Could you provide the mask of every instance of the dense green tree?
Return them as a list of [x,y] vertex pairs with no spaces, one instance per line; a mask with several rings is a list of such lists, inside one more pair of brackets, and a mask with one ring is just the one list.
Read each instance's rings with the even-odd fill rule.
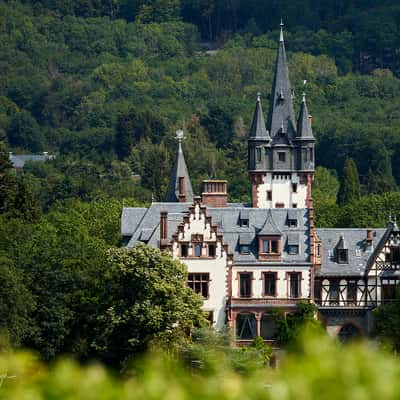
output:
[[394,350],[399,353],[400,349],[400,339],[398,334],[400,327],[400,292],[398,292],[396,297],[397,301],[390,302],[386,304],[380,306],[374,310],[374,333],[380,340],[384,341],[393,346]]
[[23,148],[33,152],[41,151],[44,148],[45,142],[44,136],[36,120],[31,115],[28,111],[23,110],[15,115],[10,122],[7,132],[7,137],[10,145]]
[[165,252],[140,244],[131,249],[109,249],[103,271],[103,290],[101,296],[101,307],[97,315],[97,325],[93,344],[97,352],[108,362],[117,366],[131,356],[148,348],[151,342],[163,343],[167,348],[173,348],[175,344],[185,340],[193,327],[203,324],[205,319],[201,309],[202,299],[193,293],[185,284],[187,272],[185,266]]
[[343,169],[343,173],[342,178],[338,199],[341,204],[346,204],[359,199],[361,194],[359,177],[357,167],[353,159],[346,159]]

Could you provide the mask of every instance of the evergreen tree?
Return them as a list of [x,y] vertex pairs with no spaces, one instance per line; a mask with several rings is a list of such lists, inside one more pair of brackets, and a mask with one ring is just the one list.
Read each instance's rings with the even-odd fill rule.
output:
[[361,195],[359,176],[358,172],[357,167],[353,159],[349,158],[345,160],[341,185],[339,193],[339,203],[344,204],[349,203],[360,198],[360,193]]

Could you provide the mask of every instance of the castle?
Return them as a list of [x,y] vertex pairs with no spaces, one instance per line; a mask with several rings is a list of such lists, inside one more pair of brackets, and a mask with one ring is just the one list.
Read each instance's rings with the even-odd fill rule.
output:
[[281,29],[268,117],[265,123],[260,96],[258,95],[248,142],[248,169],[252,198],[251,204],[228,203],[227,182],[222,180],[204,180],[202,197],[194,196],[181,144],[184,132],[177,132],[178,151],[165,202],[152,204],[149,208],[123,208],[121,219],[121,233],[125,246],[131,247],[140,242],[166,250],[188,266],[188,286],[204,297],[204,308],[212,324],[218,329],[227,324],[232,328],[238,344],[250,343],[257,335],[272,343],[275,335],[275,322],[272,311],[279,307],[285,313],[294,313],[299,302],[314,303],[318,308],[318,316],[329,333],[343,340],[356,335],[368,335],[373,328],[372,310],[384,302],[394,299],[399,279],[400,259],[400,231],[395,223],[391,222],[386,229],[328,229],[315,227],[312,194],[312,185],[315,168],[315,140],[304,94],[299,115],[295,121],[292,93],[287,64],[282,24]]

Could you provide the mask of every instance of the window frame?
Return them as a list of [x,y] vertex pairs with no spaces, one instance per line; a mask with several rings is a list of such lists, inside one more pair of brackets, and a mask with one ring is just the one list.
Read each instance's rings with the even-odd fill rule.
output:
[[[263,289],[263,297],[277,297],[278,287],[277,289],[278,273],[276,272],[271,271],[267,271],[262,273]],[[273,294],[269,293],[267,293],[266,286],[267,279],[265,278],[268,276],[273,276],[274,288]]]
[[[249,298],[253,297],[253,272],[248,272],[242,271],[244,272],[238,272],[238,297],[241,298]],[[242,277],[247,276],[249,277],[249,294],[247,295],[242,295],[242,284],[241,286],[242,278]]]
[[278,151],[278,161],[281,163],[286,163],[286,152],[284,151]]
[[[287,285],[287,297],[290,299],[301,299],[302,295],[302,272],[295,271],[291,271],[286,273]],[[297,296],[292,296],[292,281],[294,282],[296,281],[292,280],[292,276],[296,276],[295,275],[297,276],[296,282],[298,283],[297,290]]]
[[[192,289],[194,293],[200,294],[203,298],[204,300],[209,299],[210,295],[210,284],[211,280],[210,277],[210,273],[206,272],[190,272],[189,274],[188,272],[187,286]],[[207,290],[207,296],[203,296],[203,284],[206,284]],[[196,292],[196,283],[200,284],[200,290]],[[200,275],[200,279],[196,279],[196,275]],[[193,284],[193,287],[190,285]]]

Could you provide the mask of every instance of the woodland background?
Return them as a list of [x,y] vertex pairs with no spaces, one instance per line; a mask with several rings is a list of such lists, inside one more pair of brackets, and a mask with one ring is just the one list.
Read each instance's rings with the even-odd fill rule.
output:
[[[0,325],[13,345],[34,348],[47,360],[64,353],[74,353],[83,360],[95,356],[116,364],[122,360],[107,359],[129,324],[138,325],[137,316],[146,315],[150,337],[139,339],[138,349],[155,333],[166,328],[161,317],[155,325],[151,310],[137,310],[130,316],[116,314],[109,308],[119,291],[129,288],[129,280],[118,281],[120,286],[104,286],[118,272],[119,220],[122,204],[145,205],[164,197],[177,146],[173,133],[179,128],[185,128],[184,151],[195,192],[200,193],[203,178],[229,179],[230,201],[250,201],[247,171],[247,137],[258,91],[262,92],[263,110],[267,113],[279,32],[280,17],[284,17],[291,82],[296,94],[295,107],[298,112],[302,90],[306,91],[317,143],[317,171],[313,193],[319,227],[385,226],[400,207],[400,57],[400,4],[394,0],[145,0],[50,0],[46,1],[0,1],[0,266]],[[20,153],[49,152],[57,157],[48,163],[28,163],[23,171],[15,172],[7,162],[9,151]],[[189,320],[200,306],[193,300],[193,309],[181,314]],[[159,265],[159,254],[152,254],[153,265]],[[121,311],[129,306],[121,298]],[[168,261],[170,269],[181,268]],[[140,248],[133,258],[142,256]],[[160,287],[168,293],[169,285]]]

